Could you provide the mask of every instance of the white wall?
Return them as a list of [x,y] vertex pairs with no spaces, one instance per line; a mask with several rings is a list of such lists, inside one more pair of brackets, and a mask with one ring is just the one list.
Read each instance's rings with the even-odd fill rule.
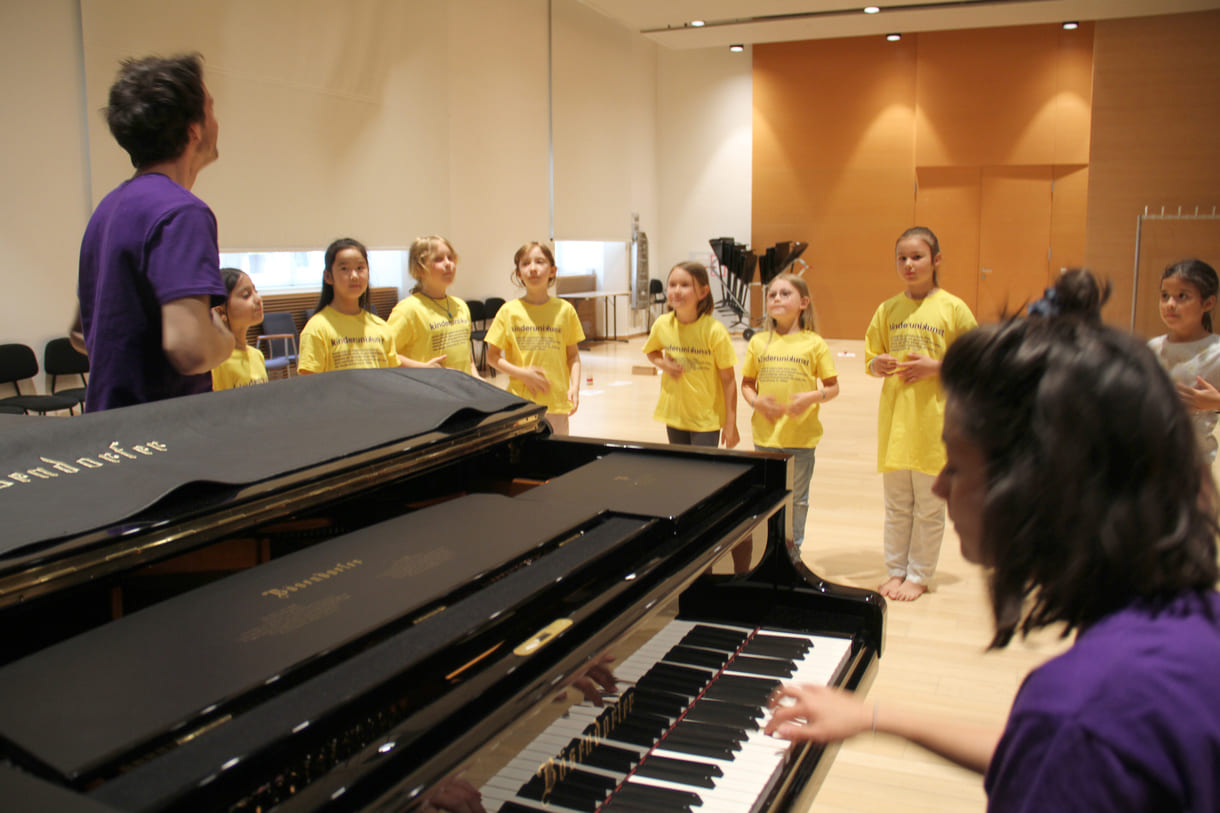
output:
[[749,46],[744,53],[732,53],[724,48],[689,50],[660,50],[658,73],[658,136],[661,242],[654,241],[651,276],[662,280],[674,264],[692,257],[706,262],[711,253],[708,239],[728,235],[748,244],[751,231],[752,147],[752,50]]
[[[461,257],[454,293],[465,298],[514,297],[520,293],[510,283],[513,253],[524,242],[549,238],[549,190],[547,60],[547,0],[463,0],[450,4],[448,72],[450,175],[450,238]],[[419,234],[429,233],[421,225]]]
[[33,348],[40,361],[46,340],[65,335],[74,312],[79,244],[91,208],[87,180],[78,15],[76,0],[8,0],[0,5],[0,92],[5,112],[0,124],[0,175],[6,183],[0,202],[0,253],[6,285],[0,342],[24,342]]
[[[0,123],[7,187],[0,224],[6,278],[17,283],[4,309],[4,341],[23,341],[40,350],[47,339],[63,334],[74,308],[78,243],[93,204],[133,171],[98,112],[123,56],[200,50],[220,121],[220,160],[201,174],[195,190],[217,212],[222,250],[320,249],[336,236],[350,234],[377,248],[405,247],[417,235],[438,232],[452,239],[462,257],[455,293],[472,299],[517,294],[509,280],[512,253],[522,241],[549,238],[547,0],[176,0],[10,0],[0,5],[5,117]],[[653,277],[716,233],[749,233],[749,55],[663,51],[642,36],[612,23],[576,0],[553,0],[556,238],[628,242],[633,211],[651,240]],[[629,288],[625,261],[603,280],[604,288]],[[619,333],[644,325],[620,299]],[[732,181],[734,192],[705,193],[713,178]]]

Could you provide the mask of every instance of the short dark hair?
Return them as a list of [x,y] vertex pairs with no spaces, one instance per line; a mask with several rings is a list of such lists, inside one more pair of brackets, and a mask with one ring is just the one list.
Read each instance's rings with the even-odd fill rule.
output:
[[[314,312],[319,312],[334,301],[334,286],[325,281],[325,272],[332,271],[339,252],[349,248],[356,249],[363,257],[366,263],[369,262],[367,249],[364,244],[351,237],[335,239],[326,249],[324,257],[324,273],[321,292]],[[369,285],[358,301],[359,306],[366,311],[372,312],[371,299],[371,280]]]
[[1063,622],[1065,635],[1139,599],[1157,604],[1185,591],[1212,589],[1218,578],[1215,517],[1216,491],[1188,415],[1169,378],[1143,341],[1125,333],[1078,318],[1016,319],[975,329],[952,344],[943,360],[941,379],[964,434],[984,452],[988,480],[982,518],[981,557],[991,569],[990,587],[996,631],[991,647],[1005,646],[1018,628],[1023,635],[1037,628]]
[[112,135],[129,156],[134,167],[138,169],[179,157],[189,144],[190,125],[205,121],[206,94],[203,82],[202,57],[198,54],[186,54],[168,58],[156,57],[123,60],[116,80],[110,89],[108,104],[103,110]]

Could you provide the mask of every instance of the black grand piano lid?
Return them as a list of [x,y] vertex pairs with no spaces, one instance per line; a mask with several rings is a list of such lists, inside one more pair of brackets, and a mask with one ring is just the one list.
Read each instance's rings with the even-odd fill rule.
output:
[[[593,520],[600,511],[573,501],[543,505],[491,494],[469,494],[391,519],[288,555],[137,612],[91,632],[60,643],[0,669],[0,696],[23,701],[0,705],[0,735],[66,777],[74,777],[158,735],[173,731],[211,706],[246,695],[319,657],[358,641],[512,563],[548,540],[560,539]],[[511,607],[486,605],[484,618],[493,618]],[[636,519],[632,528],[642,527],[650,520]],[[450,614],[437,610],[436,618],[443,622]],[[457,627],[448,631],[455,638],[464,631]]]
[[5,517],[0,557],[31,544],[105,528],[137,514],[183,486],[199,483],[244,485],[457,424],[467,413],[472,422],[491,414],[531,405],[524,400],[459,371],[395,369],[347,371],[297,377],[260,386],[190,396],[69,418],[53,418],[0,423],[0,516]]

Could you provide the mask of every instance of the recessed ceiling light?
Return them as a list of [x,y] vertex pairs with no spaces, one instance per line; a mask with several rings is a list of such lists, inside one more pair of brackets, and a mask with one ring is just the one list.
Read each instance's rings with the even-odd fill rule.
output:
[[875,14],[880,12],[880,8],[876,6],[868,6],[863,9],[864,13],[869,14]]
[[894,42],[898,42],[901,38],[901,33],[890,33],[886,35],[887,41]]
[[1075,21],[1068,21],[1063,23],[1062,28],[1065,30],[1074,30],[1079,27],[1079,23]]
[[701,20],[693,20],[689,23],[693,27],[702,27],[705,25],[705,21]]
[[731,52],[740,52],[744,51],[744,44],[733,44],[729,47]]

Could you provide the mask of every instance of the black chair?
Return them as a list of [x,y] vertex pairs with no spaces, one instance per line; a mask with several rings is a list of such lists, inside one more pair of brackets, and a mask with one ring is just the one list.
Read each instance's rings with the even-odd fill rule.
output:
[[[68,338],[62,337],[48,341],[44,348],[43,367],[45,373],[51,377],[50,388],[52,394],[76,399],[77,404],[83,406],[86,399],[89,367],[88,358],[74,348]],[[75,376],[79,378],[80,385],[59,389],[59,378]],[[69,412],[74,412],[70,407]]]
[[22,395],[20,388],[20,381],[35,378],[39,371],[37,359],[33,350],[25,344],[0,344],[0,384],[11,384],[16,392],[16,395],[0,399],[0,406],[17,407],[28,413],[33,412],[43,415],[49,412],[73,409],[80,401],[63,395]]
[[471,328],[470,345],[470,354],[472,361],[476,359],[475,341],[482,341],[482,336],[475,336],[481,331],[484,336],[486,330],[480,331],[485,325],[484,312],[484,302],[481,300],[466,300],[466,304],[469,311]]
[[292,314],[287,312],[266,312],[264,316],[260,334],[256,340],[264,355],[267,374],[283,372],[286,377],[294,374],[298,359],[299,338]]
[[667,303],[667,300],[664,283],[660,280],[654,278],[649,280],[649,284],[647,306],[649,323],[648,328],[650,331],[653,320],[652,312],[654,305],[659,304],[663,306]]
[[496,377],[496,370],[488,367],[486,360],[486,342],[487,326],[495,317],[499,310],[505,303],[504,298],[492,297],[485,300],[483,307],[482,329],[476,331],[472,330],[472,340],[480,341],[480,347],[479,358],[477,362],[477,370],[486,371],[490,377]]

